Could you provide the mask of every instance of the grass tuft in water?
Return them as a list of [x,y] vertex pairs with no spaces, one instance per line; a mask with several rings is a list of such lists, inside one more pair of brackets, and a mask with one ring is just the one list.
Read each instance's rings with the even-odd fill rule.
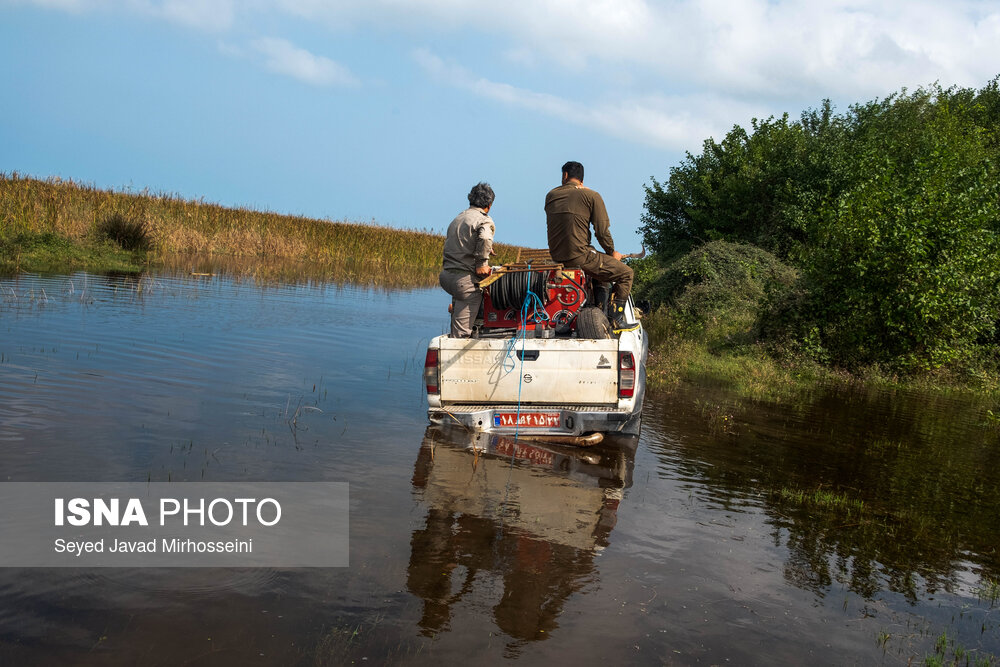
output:
[[1000,599],[1000,581],[992,578],[988,576],[984,576],[980,583],[981,585],[975,591],[980,600],[985,602],[989,602],[991,606],[995,606]]
[[927,667],[967,667],[993,667],[998,664],[997,656],[968,649],[943,632],[935,641],[933,654],[925,656],[923,664]]
[[782,499],[793,504],[842,513],[849,517],[853,516],[858,517],[866,513],[867,508],[863,500],[852,498],[847,493],[838,493],[820,488],[813,491],[795,490],[786,488],[782,488],[779,494]]
[[724,433],[732,435],[736,433],[736,419],[733,413],[734,409],[738,410],[742,407],[738,404],[732,408],[728,406],[710,401],[702,401],[696,398],[695,403],[700,409],[702,417],[706,420],[710,430],[715,433]]

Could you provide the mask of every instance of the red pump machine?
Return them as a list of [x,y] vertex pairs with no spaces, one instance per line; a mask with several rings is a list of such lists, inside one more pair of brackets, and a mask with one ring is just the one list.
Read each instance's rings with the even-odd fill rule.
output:
[[[482,327],[486,330],[508,328],[529,330],[552,328],[556,334],[566,335],[575,329],[577,314],[587,301],[587,286],[585,273],[580,269],[563,269],[558,263],[536,267],[514,264],[502,267],[493,275],[482,282],[484,295]],[[525,309],[527,314],[522,324],[522,313]]]

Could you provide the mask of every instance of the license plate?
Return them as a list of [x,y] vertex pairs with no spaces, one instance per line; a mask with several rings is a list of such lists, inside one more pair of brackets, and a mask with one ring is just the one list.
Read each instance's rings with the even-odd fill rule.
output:
[[522,412],[518,414],[515,412],[500,412],[494,413],[493,420],[494,427],[513,427],[550,428],[559,428],[561,424],[561,415],[557,412]]

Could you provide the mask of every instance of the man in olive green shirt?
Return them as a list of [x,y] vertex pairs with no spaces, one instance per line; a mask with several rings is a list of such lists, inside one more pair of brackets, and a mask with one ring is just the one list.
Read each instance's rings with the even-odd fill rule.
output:
[[453,297],[450,335],[459,338],[470,337],[473,324],[481,306],[483,296],[478,284],[480,279],[490,274],[489,257],[494,254],[492,244],[495,231],[495,224],[488,214],[495,197],[493,190],[487,183],[480,183],[473,187],[468,196],[470,207],[459,214],[449,225],[443,252],[443,266],[438,280],[443,289]]
[[[621,261],[623,255],[615,250],[609,227],[609,219],[604,202],[599,193],[583,185],[584,168],[579,162],[569,161],[562,166],[562,185],[550,191],[546,196],[545,205],[549,250],[553,260],[569,267],[579,267],[599,282],[613,282],[612,318],[615,330],[627,330],[639,326],[625,322],[624,308],[630,294],[633,278],[633,270]],[[591,247],[591,224],[598,243],[607,252],[601,253]]]

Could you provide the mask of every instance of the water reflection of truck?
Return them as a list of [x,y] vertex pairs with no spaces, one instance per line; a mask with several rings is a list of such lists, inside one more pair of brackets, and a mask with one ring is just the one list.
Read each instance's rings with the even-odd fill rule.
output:
[[412,485],[426,507],[425,525],[412,533],[407,588],[423,600],[423,613],[419,625],[427,637],[449,629],[453,608],[491,608],[495,624],[509,636],[522,640],[545,639],[558,625],[557,620],[567,599],[594,577],[594,555],[607,546],[624,490],[630,486],[635,438],[623,438],[626,446],[599,446],[584,450],[531,443],[496,434],[471,433],[455,428],[428,426],[415,466]]
[[[424,375],[432,424],[459,424],[472,431],[577,439],[586,434],[617,433],[639,435],[649,340],[641,325],[630,331],[614,332],[604,311],[606,302],[581,271],[550,263],[546,253],[540,261],[510,263],[484,281],[483,315],[471,338],[459,339],[444,335],[432,339],[427,350]],[[626,311],[628,321],[638,323],[638,313],[629,299]]]

